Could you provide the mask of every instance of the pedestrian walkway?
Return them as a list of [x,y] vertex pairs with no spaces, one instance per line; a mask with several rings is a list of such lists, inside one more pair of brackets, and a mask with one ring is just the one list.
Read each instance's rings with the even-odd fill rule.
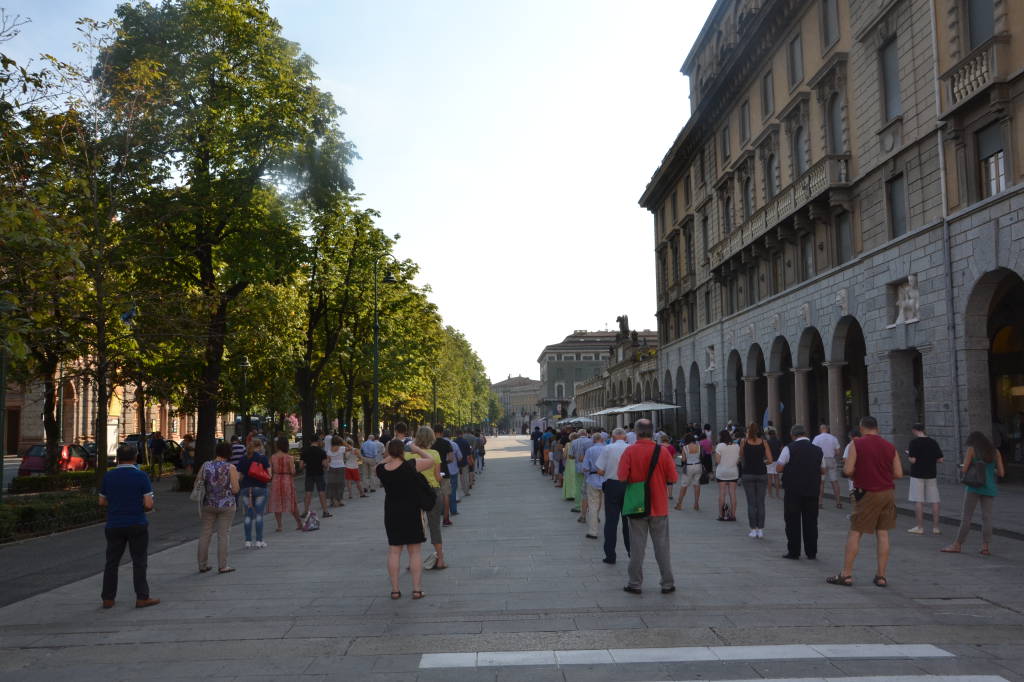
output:
[[[502,437],[488,442],[487,470],[444,536],[448,570],[424,572],[425,599],[411,601],[409,577],[403,576],[403,599],[392,602],[384,564],[383,493],[351,501],[315,533],[267,533],[268,549],[242,550],[240,529],[234,529],[231,574],[196,574],[195,541],[150,556],[152,594],[164,602],[147,610],[131,609],[130,568],[122,569],[118,605],[108,612],[99,609],[100,562],[88,577],[0,609],[0,680],[150,680],[357,679],[361,682],[570,681],[814,678],[923,676],[930,682],[946,682],[932,675],[970,675],[1024,682],[1024,594],[1015,588],[1024,556],[1024,542],[998,539],[991,556],[938,554],[943,537],[896,537],[888,590],[871,586],[872,542],[866,541],[853,588],[828,587],[822,579],[837,568],[846,528],[845,511],[824,510],[819,561],[784,561],[780,502],[770,499],[766,539],[748,539],[743,523],[717,523],[712,512],[673,512],[671,530],[674,569],[680,589],[670,596],[648,589],[641,595],[624,594],[625,564],[603,565],[600,541],[586,539],[568,501],[529,463],[528,448],[519,438]],[[824,645],[930,645],[950,656],[896,655],[897,649],[875,649],[868,656],[832,655]],[[473,667],[423,667],[424,654],[465,654],[473,657]],[[713,652],[714,660],[680,659],[680,650]],[[784,645],[785,658],[774,658],[753,647]],[[646,565],[648,581],[657,573],[652,556]],[[790,658],[809,647],[819,655]],[[515,656],[525,656],[529,663],[513,665]]]

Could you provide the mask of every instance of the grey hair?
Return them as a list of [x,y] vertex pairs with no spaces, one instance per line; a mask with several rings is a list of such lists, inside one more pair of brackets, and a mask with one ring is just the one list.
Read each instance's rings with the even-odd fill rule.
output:
[[627,435],[625,430],[620,427],[616,427],[612,432],[612,437],[620,437],[618,436],[624,437]]

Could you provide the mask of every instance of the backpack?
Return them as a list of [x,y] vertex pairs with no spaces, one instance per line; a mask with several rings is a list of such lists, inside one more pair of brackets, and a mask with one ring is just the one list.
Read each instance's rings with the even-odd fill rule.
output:
[[310,510],[305,517],[302,526],[302,531],[309,532],[319,530],[320,526],[320,522],[314,511]]

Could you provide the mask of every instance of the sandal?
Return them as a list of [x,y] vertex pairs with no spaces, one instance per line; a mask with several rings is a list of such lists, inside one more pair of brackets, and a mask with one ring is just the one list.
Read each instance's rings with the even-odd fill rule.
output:
[[837,575],[826,577],[826,583],[833,585],[846,586],[852,586],[853,584],[852,576],[845,576],[841,574],[837,574]]
[[954,545],[950,545],[943,548],[939,550],[944,553],[961,553],[961,547]]
[[985,547],[983,547],[979,550],[979,554],[986,556],[990,556],[992,554],[986,545]]
[[421,599],[425,596],[422,590],[414,590],[412,593],[412,599],[415,600]]
[[875,586],[884,588],[888,586],[887,580],[885,576],[876,575],[873,579],[873,583]]
[[199,573],[204,573],[208,572],[212,570],[212,566],[207,566],[205,567],[199,568]]
[[218,573],[223,574],[227,573],[234,572],[236,569],[232,567],[226,567],[222,569],[218,569]]
[[402,595],[400,591],[393,591],[390,593],[390,597],[393,601],[394,600],[400,599]]

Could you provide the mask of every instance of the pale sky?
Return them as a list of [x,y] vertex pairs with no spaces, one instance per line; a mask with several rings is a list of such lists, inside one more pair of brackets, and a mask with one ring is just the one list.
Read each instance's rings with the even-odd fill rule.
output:
[[[518,374],[538,378],[537,358],[544,346],[561,340],[574,330],[614,328],[616,315],[628,314],[633,329],[656,329],[653,217],[636,203],[651,176],[689,115],[688,84],[679,69],[714,0],[403,0],[271,0],[271,12],[283,24],[283,33],[316,59],[322,84],[348,112],[341,124],[363,158],[350,169],[365,206],[381,211],[379,226],[390,234],[401,233],[396,255],[416,260],[446,323],[462,330],[482,359],[493,382]],[[0,0],[0,7],[34,20],[5,51],[19,58],[44,51],[70,59],[76,17],[109,18],[117,3],[110,0]]]

